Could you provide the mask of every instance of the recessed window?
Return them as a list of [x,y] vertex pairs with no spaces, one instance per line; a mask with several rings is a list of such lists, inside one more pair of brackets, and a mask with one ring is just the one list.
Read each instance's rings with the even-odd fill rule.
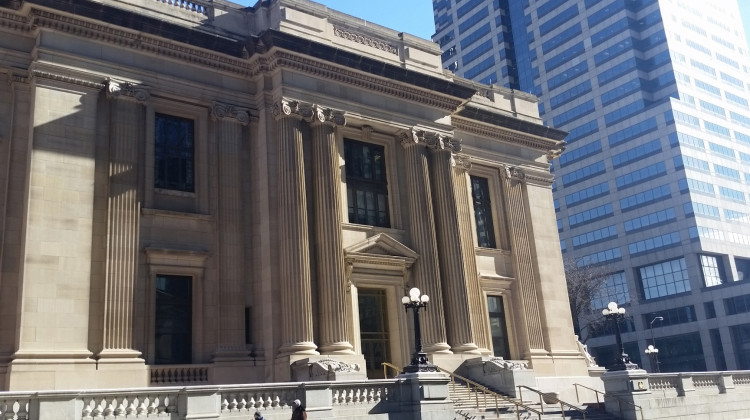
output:
[[390,227],[389,213],[388,194],[384,147],[380,145],[345,139],[344,144],[347,191],[348,215],[350,223],[354,223],[382,227]]
[[155,344],[154,349],[155,353],[154,364],[188,364],[192,362],[192,277],[188,276],[166,275],[157,275],[155,282],[156,295],[155,302]]
[[155,117],[154,150],[154,187],[163,189],[190,192],[194,192],[195,187],[194,144],[194,120],[157,113]]
[[488,308],[493,347],[493,355],[497,357],[502,357],[508,359],[511,357],[510,353],[505,311],[504,312],[503,298],[499,296],[487,296]]
[[471,181],[472,195],[475,216],[478,246],[488,248],[495,248],[496,246],[492,213],[492,207],[488,178],[470,176]]
[[638,268],[645,299],[652,299],[684,292],[691,291],[685,258],[684,257]]
[[720,285],[724,283],[723,265],[721,259],[711,255],[699,255],[705,286],[710,287]]

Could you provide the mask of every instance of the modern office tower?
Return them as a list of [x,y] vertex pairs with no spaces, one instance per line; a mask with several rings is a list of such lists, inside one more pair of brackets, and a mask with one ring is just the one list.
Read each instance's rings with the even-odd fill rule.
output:
[[[750,369],[750,93],[750,61],[737,5],[734,1],[713,2],[696,10],[697,2],[681,0],[517,0],[435,0],[434,4],[436,31],[434,39],[443,48],[443,65],[461,76],[531,92],[540,97],[539,107],[546,124],[569,132],[567,151],[551,164],[556,175],[556,207],[562,252],[582,266],[599,265],[608,271],[607,279],[594,301],[591,319],[611,300],[625,306],[629,316],[624,328],[625,349],[638,364],[656,371],[657,360],[647,360],[643,350],[654,341],[662,371]],[[609,364],[614,357],[612,329],[587,327],[585,319],[581,334],[600,364]]]

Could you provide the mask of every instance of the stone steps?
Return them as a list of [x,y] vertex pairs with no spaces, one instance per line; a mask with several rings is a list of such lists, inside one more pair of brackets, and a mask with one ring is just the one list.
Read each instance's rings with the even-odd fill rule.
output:
[[[456,414],[455,420],[518,420],[529,420],[540,419],[537,414],[521,408],[517,416],[514,404],[504,401],[498,401],[496,409],[494,398],[487,397],[486,402],[484,396],[480,393],[478,394],[472,391],[464,384],[458,383],[449,385],[449,390]],[[545,405],[540,420],[565,419],[572,420],[583,419],[583,413],[573,410],[566,410],[564,418],[558,405]],[[598,409],[595,404],[591,406],[581,405],[576,407],[584,411],[586,420],[617,420],[618,418]],[[525,401],[524,405],[541,412],[542,408],[538,402]]]

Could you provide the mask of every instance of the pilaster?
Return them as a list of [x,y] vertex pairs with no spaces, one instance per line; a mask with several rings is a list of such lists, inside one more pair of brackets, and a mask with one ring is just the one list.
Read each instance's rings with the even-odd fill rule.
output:
[[335,133],[335,125],[345,125],[344,114],[315,106],[314,111],[312,149],[314,194],[316,254],[318,283],[321,290],[319,295],[320,337],[320,350],[322,354],[354,354],[348,320],[342,314],[346,314],[346,283],[347,279],[344,260],[341,224],[343,218],[341,206],[341,170],[340,153]]
[[505,167],[501,174],[511,240],[511,248],[514,261],[515,280],[513,296],[517,299],[516,306],[519,310],[520,322],[516,325],[520,327],[523,356],[527,358],[546,355],[544,340],[540,318],[539,304],[537,295],[529,228],[527,218],[525,194],[524,173],[516,167]]
[[245,277],[242,263],[244,248],[243,236],[241,171],[240,166],[241,146],[243,139],[244,127],[250,123],[250,115],[248,110],[224,103],[214,102],[211,113],[216,129],[218,148],[218,220],[216,224],[218,232],[219,295],[220,293],[218,344],[213,356],[213,362],[249,359],[249,354],[245,342],[244,319],[245,297],[243,282]]
[[313,110],[296,102],[283,100],[274,106],[273,112],[277,122],[278,144],[278,206],[280,259],[282,263],[280,269],[281,295],[278,300],[284,303],[285,308],[282,312],[282,343],[279,350],[280,356],[318,354],[314,341],[312,317],[310,261],[309,254],[307,208],[303,148],[303,139],[301,127],[302,119],[312,119]]
[[109,148],[107,204],[107,242],[103,310],[103,326],[102,349],[96,356],[100,359],[119,359],[138,358],[141,353],[133,348],[133,294],[137,273],[139,249],[140,210],[139,177],[142,169],[139,164],[140,148],[144,141],[145,112],[142,105],[151,97],[146,89],[127,84],[122,84],[110,81],[107,85],[107,97],[110,103]]
[[407,181],[409,188],[409,230],[412,248],[420,255],[414,266],[412,278],[415,286],[430,297],[430,308],[423,313],[422,338],[424,353],[450,353],[450,347],[447,343],[440,272],[432,195],[430,185],[429,167],[425,139],[417,130],[400,132],[399,138],[405,150]]

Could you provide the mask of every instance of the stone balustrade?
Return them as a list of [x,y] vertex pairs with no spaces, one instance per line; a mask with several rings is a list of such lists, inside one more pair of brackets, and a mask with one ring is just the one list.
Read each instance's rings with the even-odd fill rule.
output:
[[750,401],[746,398],[750,390],[750,371],[690,372],[649,374],[643,370],[607,372],[603,377],[606,392],[605,403],[607,411],[628,420],[639,420],[643,419],[662,420],[682,418],[708,419],[719,418],[744,418],[750,410]]
[[332,418],[371,419],[412,418],[415,409],[434,418],[453,418],[452,405],[448,396],[448,377],[439,373],[425,378],[417,376],[378,380],[211,386],[158,387],[131,389],[80,391],[0,392],[0,419],[27,420],[116,420],[130,418],[207,419],[227,419],[248,418],[259,410],[267,420],[287,419],[291,416],[293,400],[300,398],[312,418]]
[[204,15],[209,16],[212,14],[213,4],[212,0],[153,0],[159,3],[169,6],[182,9]]
[[157,365],[149,367],[150,375],[150,384],[153,386],[167,386],[199,384],[206,384],[210,383],[209,379],[210,365],[196,365],[181,365],[159,366]]

